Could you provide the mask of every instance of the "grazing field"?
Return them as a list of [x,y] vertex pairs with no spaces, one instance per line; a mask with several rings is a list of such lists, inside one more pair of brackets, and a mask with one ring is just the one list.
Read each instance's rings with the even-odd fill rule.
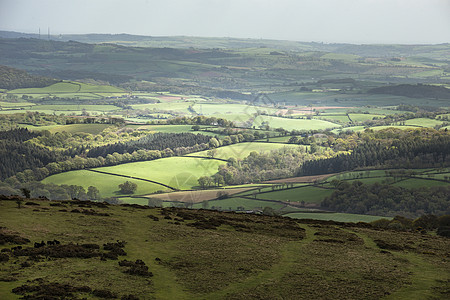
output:
[[402,180],[393,184],[393,185],[409,189],[414,188],[428,187],[435,186],[444,186],[449,185],[449,182],[446,182],[434,180],[421,179],[415,178],[410,178],[412,179]]
[[64,105],[37,105],[27,110],[31,111],[36,110],[46,111],[44,110],[53,111],[82,111],[83,109],[90,113],[95,112],[108,112],[120,110],[122,109],[118,107],[113,105],[100,105],[70,104],[66,104]]
[[161,103],[139,104],[131,105],[132,108],[136,110],[148,110],[151,112],[178,112],[184,114],[189,115],[192,113],[187,109],[193,104],[190,102],[161,102]]
[[385,117],[384,115],[374,114],[358,114],[350,113],[349,115],[350,119],[354,122],[363,122],[369,120],[373,120],[374,118],[378,118],[380,119]]
[[[270,207],[276,210],[280,210],[287,205],[283,205],[285,204],[270,201],[266,201],[244,198],[229,198],[221,200],[211,200],[207,202],[207,206],[209,209],[228,210],[262,210],[266,207]],[[197,209],[201,208],[205,206],[205,204],[199,203],[192,207]]]
[[262,116],[258,116],[254,119],[253,126],[259,127],[264,121],[272,128],[282,128],[289,131],[294,130],[314,130],[334,128],[340,127],[340,125],[326,121],[314,119],[309,120],[307,119],[292,119],[276,117],[268,116],[264,116],[260,115]]
[[350,121],[350,120],[347,115],[319,115],[321,116],[317,116],[313,118],[318,119],[330,121],[342,123],[349,123]]
[[[264,152],[281,149],[285,147],[288,148],[300,148],[305,149],[305,146],[289,144],[268,143],[256,142],[247,142],[245,143],[234,144],[217,148],[216,149],[216,153],[214,156],[215,158],[228,159],[232,157],[238,159],[242,159],[248,156],[252,152]],[[199,152],[193,153],[186,155],[189,156],[207,156],[208,151],[203,151]]]
[[41,181],[46,184],[69,185],[78,185],[84,187],[86,191],[89,186],[94,186],[98,188],[102,197],[111,197],[126,196],[120,192],[118,185],[123,183],[126,181],[130,181],[137,184],[137,191],[133,194],[148,194],[163,190],[163,191],[168,190],[168,188],[154,183],[111,175],[97,173],[86,170],[78,170],[52,175]]
[[319,204],[327,196],[332,194],[333,190],[310,186],[296,188],[270,192],[258,194],[255,196],[259,199],[274,200],[278,201],[299,202],[312,203]]
[[440,125],[444,122],[438,120],[426,118],[414,118],[416,119],[411,119],[404,121],[405,125],[413,126],[426,127],[433,127],[437,125]]
[[[172,133],[179,133],[190,132],[195,134],[199,133],[204,134],[204,132],[197,131],[197,132],[192,130],[192,125],[127,125],[127,127],[133,128],[139,130],[147,130],[155,132]],[[203,128],[207,126],[199,126]]]
[[192,107],[196,112],[205,115],[209,115],[213,116],[218,115],[239,114],[252,116],[258,112],[262,113],[263,112],[271,114],[272,113],[276,113],[277,109],[269,107],[265,107],[249,105],[242,104],[226,103],[197,103]]
[[225,193],[229,195],[229,196],[246,191],[250,189],[255,189],[252,185],[251,187],[233,188],[223,189],[225,188],[219,189],[198,190],[192,191],[185,191],[175,192],[160,194],[155,194],[146,196],[144,197],[156,198],[161,200],[170,202],[174,201],[179,202],[198,203],[204,201],[215,199],[218,197],[219,193]]
[[217,172],[219,165],[225,164],[225,162],[212,159],[193,158],[185,157],[170,157],[156,160],[123,164],[117,166],[97,168],[93,170],[104,172],[156,181],[170,186],[177,189],[191,189],[194,187],[198,186],[198,178],[202,176],[210,176]]
[[404,129],[414,129],[421,128],[420,126],[408,125],[391,125],[387,126],[378,126],[370,127],[370,129],[375,130],[381,130],[389,128]]
[[289,213],[283,215],[285,216],[297,219],[305,219],[324,220],[328,220],[340,222],[370,222],[384,218],[385,219],[392,219],[388,217],[377,216],[363,215],[356,214],[338,213]]
[[79,124],[59,125],[37,126],[29,125],[25,125],[21,124],[20,127],[28,128],[30,130],[35,130],[39,131],[46,130],[50,131],[52,133],[60,132],[77,133],[81,132],[93,134],[98,134],[111,125],[107,124]]
[[46,87],[40,88],[33,88],[17,89],[9,91],[8,94],[20,94],[24,95],[43,94],[66,94],[89,93],[114,93],[125,94],[124,90],[119,88],[107,85],[94,85],[82,83],[66,81],[64,82],[60,82]]

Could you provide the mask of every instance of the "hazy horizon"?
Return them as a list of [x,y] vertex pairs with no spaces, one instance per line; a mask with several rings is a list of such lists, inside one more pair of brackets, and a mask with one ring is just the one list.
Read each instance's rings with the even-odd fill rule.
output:
[[117,0],[58,0],[0,0],[0,30],[37,34],[40,28],[42,34],[46,34],[49,27],[51,35],[68,34],[127,34],[147,36],[176,36],[244,38],[282,40],[310,42],[367,44],[438,44],[450,42],[450,0],[320,0],[280,0],[276,2],[268,0],[165,0],[134,0],[125,2]]

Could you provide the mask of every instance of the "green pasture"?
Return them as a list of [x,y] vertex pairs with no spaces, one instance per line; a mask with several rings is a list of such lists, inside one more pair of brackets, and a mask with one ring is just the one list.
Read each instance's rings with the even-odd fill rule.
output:
[[127,196],[120,193],[118,185],[123,183],[126,181],[130,181],[137,184],[137,189],[135,194],[148,194],[153,193],[159,190],[167,190],[167,188],[163,186],[149,182],[105,174],[98,173],[86,170],[79,170],[75,171],[71,171],[53,175],[42,180],[43,183],[48,184],[52,183],[59,185],[78,185],[83,187],[87,190],[88,186],[94,186],[98,188],[102,197],[110,197]]
[[63,93],[76,93],[81,91],[81,83],[64,82],[60,82],[46,87],[40,88],[29,88],[17,89],[9,91],[10,94],[40,94]]
[[253,116],[255,114],[259,112],[274,113],[278,110],[274,108],[249,105],[229,103],[197,103],[192,107],[196,112],[204,115],[208,115],[235,114],[244,114]]
[[131,105],[132,108],[136,110],[148,110],[151,112],[165,112],[163,111],[177,112],[183,114],[191,114],[191,113],[188,109],[191,104],[193,103],[189,102],[182,102],[176,101],[178,102],[166,102],[156,103],[142,104]]
[[286,130],[315,130],[333,128],[340,127],[340,125],[326,121],[314,119],[309,120],[307,119],[292,119],[260,115],[254,119],[253,126],[259,127],[263,122],[267,122],[271,128],[283,128]]
[[[270,207],[276,210],[280,210],[286,205],[270,201],[265,201],[243,198],[229,198],[221,200],[210,200],[206,203],[208,203],[208,208],[211,209],[215,208],[215,209],[219,208],[222,210],[238,210],[238,208],[243,208],[246,210],[261,210],[265,207]],[[198,203],[193,205],[193,207],[198,209],[202,208],[204,204]]]
[[387,126],[378,126],[370,127],[370,129],[375,130],[383,130],[389,128],[404,129],[416,129],[421,128],[420,126],[408,125],[391,125]]
[[26,124],[17,124],[18,127],[22,128],[26,128],[29,130],[34,130],[38,131],[49,130],[49,131],[62,127],[66,125],[60,125],[56,124],[52,125],[48,125],[38,126]]
[[[192,125],[127,125],[127,127],[128,127],[140,130],[147,130],[156,132],[171,133],[181,133],[188,132],[196,134],[199,133],[204,133],[201,131],[193,131],[192,129]],[[201,128],[207,127],[205,126],[201,126]]]
[[306,187],[301,187],[270,192],[258,194],[255,196],[259,199],[273,200],[280,201],[300,202],[304,201],[306,203],[315,203],[320,204],[323,199],[328,196],[332,194],[333,190],[331,189],[327,189],[311,186],[304,186]]
[[36,105],[32,108],[38,110],[44,110],[65,111],[80,111],[84,109],[88,112],[94,111],[105,112],[113,111],[117,110],[121,110],[122,109],[118,107],[113,105],[96,105],[74,104],[68,104],[66,105]]
[[70,124],[68,125],[63,125],[49,129],[49,131],[53,133],[60,132],[77,133],[81,132],[93,134],[98,134],[108,127],[112,125],[108,124]]
[[[265,152],[274,150],[278,150],[285,147],[292,148],[305,148],[305,146],[296,145],[292,144],[264,143],[260,142],[247,142],[245,143],[240,143],[216,148],[215,158],[227,159],[231,157],[238,159],[242,159],[248,156],[252,152]],[[198,152],[189,154],[186,156],[207,156],[208,150]]]
[[351,127],[347,127],[339,128],[331,130],[334,134],[339,134],[340,132],[353,131],[361,131],[365,129],[365,127],[363,126],[349,126]]
[[449,185],[449,183],[436,180],[430,180],[424,179],[412,178],[410,179],[402,180],[395,183],[393,185],[405,188],[410,189],[425,187],[440,186],[444,186]]
[[4,109],[19,108],[31,107],[35,105],[34,103],[24,102],[4,102],[0,101],[0,109]]
[[322,59],[339,60],[341,60],[355,62],[359,59],[360,59],[360,56],[351,54],[339,53],[328,53],[321,56]]
[[327,120],[331,120],[335,122],[347,123],[351,121],[350,120],[347,115],[321,115],[313,118],[316,118],[314,119]]
[[353,179],[357,179],[362,176],[363,177],[377,177],[382,176],[382,177],[386,176],[385,170],[363,170],[359,171],[354,171],[346,172],[334,175],[330,177],[328,177],[326,181],[330,182],[331,181],[335,179],[338,180]]
[[349,116],[352,121],[357,122],[363,122],[368,120],[372,120],[375,118],[380,118],[380,119],[385,117],[384,115],[374,114],[358,114],[350,113]]
[[229,121],[231,121],[240,126],[244,125],[244,123],[248,122],[254,118],[255,117],[251,114],[241,113],[230,113],[226,114],[222,113],[220,114],[212,115],[212,117],[220,118],[225,119]]
[[298,219],[307,219],[324,220],[328,220],[340,222],[370,222],[384,218],[391,219],[390,217],[375,216],[355,214],[341,213],[289,213],[282,216]]
[[444,122],[438,120],[426,118],[417,118],[413,119],[410,119],[405,121],[405,125],[413,126],[426,127],[433,127],[437,125],[440,125]]
[[202,176],[210,176],[216,173],[219,166],[225,164],[225,162],[217,160],[185,157],[171,157],[150,161],[137,162],[118,165],[116,166],[96,168],[95,170],[116,174],[151,180],[169,185],[174,188],[181,189],[191,189],[198,185],[197,179]]

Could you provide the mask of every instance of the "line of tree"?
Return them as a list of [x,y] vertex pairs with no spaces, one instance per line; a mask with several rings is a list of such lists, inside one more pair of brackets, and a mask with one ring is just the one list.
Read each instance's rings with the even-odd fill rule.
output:
[[87,153],[87,157],[96,157],[101,156],[105,158],[107,154],[120,153],[118,154],[131,153],[140,150],[163,150],[168,148],[173,149],[183,147],[192,147],[198,144],[205,144],[209,143],[210,137],[201,134],[183,133],[157,133],[153,134],[148,134],[137,140],[133,140],[128,142],[123,142],[92,148]]

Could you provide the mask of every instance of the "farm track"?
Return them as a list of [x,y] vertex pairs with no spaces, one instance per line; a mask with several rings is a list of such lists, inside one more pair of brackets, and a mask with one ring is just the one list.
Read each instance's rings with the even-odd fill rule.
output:
[[160,185],[166,187],[175,191],[179,190],[175,188],[165,184],[151,180],[132,176],[119,174],[102,171],[95,170],[89,169],[85,169],[88,171],[104,174],[109,175],[117,176],[126,178],[139,180],[148,182]]
[[240,282],[231,284],[225,288],[216,292],[211,293],[199,299],[227,299],[231,294],[236,294],[243,290],[248,290],[264,284],[275,281],[276,279],[280,279],[286,274],[296,269],[294,269],[299,257],[299,253],[302,253],[302,250],[315,240],[314,234],[316,230],[306,225],[302,224],[300,227],[306,230],[305,238],[299,241],[291,241],[286,244],[281,251],[281,256],[280,261],[267,270],[262,271],[255,276],[250,277]]

